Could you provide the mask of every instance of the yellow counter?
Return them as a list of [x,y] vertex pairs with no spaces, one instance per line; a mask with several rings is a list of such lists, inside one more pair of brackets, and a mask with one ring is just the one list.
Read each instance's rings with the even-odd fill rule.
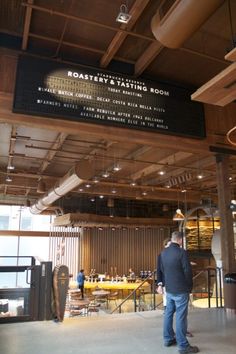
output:
[[[135,283],[115,282],[111,282],[107,281],[101,282],[90,282],[86,281],[84,287],[89,290],[93,290],[97,287],[108,290],[135,290],[141,283]],[[147,282],[146,282],[142,285],[141,289],[145,289],[145,291],[150,291],[150,284]]]

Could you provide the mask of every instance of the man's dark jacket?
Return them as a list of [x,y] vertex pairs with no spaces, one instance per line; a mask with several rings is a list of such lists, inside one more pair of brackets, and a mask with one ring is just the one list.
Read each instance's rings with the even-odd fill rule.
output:
[[187,253],[184,249],[180,248],[179,244],[175,243],[171,243],[169,247],[164,249],[161,253],[161,271],[164,273],[166,292],[174,294],[191,293],[193,284],[192,277],[192,272],[191,265]]

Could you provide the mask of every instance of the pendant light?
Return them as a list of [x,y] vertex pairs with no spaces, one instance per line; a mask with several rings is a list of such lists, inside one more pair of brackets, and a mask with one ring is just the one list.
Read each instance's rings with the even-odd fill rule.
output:
[[181,210],[179,206],[179,190],[178,192],[178,207],[173,217],[173,221],[181,221],[185,219],[185,217]]
[[181,221],[185,219],[185,217],[180,208],[178,208],[175,213],[173,217],[173,221]]

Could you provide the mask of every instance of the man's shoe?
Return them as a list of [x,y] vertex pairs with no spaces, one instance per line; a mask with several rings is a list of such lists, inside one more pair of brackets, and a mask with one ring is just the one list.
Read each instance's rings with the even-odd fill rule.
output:
[[190,346],[190,345],[184,349],[179,350],[179,353],[182,354],[197,353],[199,352],[199,348],[196,346]]
[[164,346],[169,347],[177,344],[175,337],[174,339],[168,342],[164,343]]
[[187,337],[193,337],[193,334],[189,331],[187,331],[186,334]]

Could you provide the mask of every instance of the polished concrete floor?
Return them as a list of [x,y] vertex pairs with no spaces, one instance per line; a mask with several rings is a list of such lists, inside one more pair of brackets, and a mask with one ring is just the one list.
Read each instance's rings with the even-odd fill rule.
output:
[[[177,347],[163,347],[162,336],[163,314],[161,310],[132,313],[107,315],[94,313],[90,316],[83,316],[67,318],[61,323],[56,323],[52,321],[32,322],[5,324],[0,324],[0,354],[94,354],[139,354],[143,353],[156,354],[178,353]],[[198,345],[201,352],[207,354],[235,354],[236,350],[236,315],[230,316],[226,315],[224,309],[198,309],[194,308],[189,311],[189,329],[193,332],[194,336],[190,341],[192,345]]]

